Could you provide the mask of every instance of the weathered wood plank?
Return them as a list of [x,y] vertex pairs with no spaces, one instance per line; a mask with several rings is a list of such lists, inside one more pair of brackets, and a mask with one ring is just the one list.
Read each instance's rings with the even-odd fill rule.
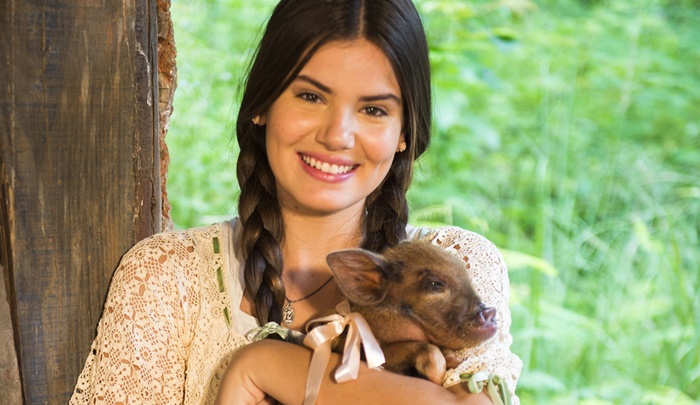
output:
[[158,45],[157,34],[157,13],[156,0],[137,0],[134,5],[134,34],[137,55],[134,61],[133,77],[137,99],[143,102],[135,104],[133,146],[134,144],[133,177],[136,183],[135,197],[134,222],[135,238],[139,240],[161,230],[162,206],[161,189],[158,123],[158,76],[157,49]]
[[6,293],[6,275],[4,266],[0,265],[0,385],[3,389],[3,393],[0,397],[0,405],[16,405],[22,402],[21,388],[17,360],[13,328],[12,326],[11,315],[8,297]]
[[162,208],[162,230],[173,229],[173,225],[170,214],[171,207],[167,196],[167,176],[170,159],[167,145],[165,141],[173,108],[174,95],[177,85],[176,49],[174,37],[174,32],[170,10],[171,0],[157,0],[158,48],[158,56],[159,128],[160,165]]
[[157,128],[156,25],[154,0],[128,0],[121,2],[90,0],[61,0],[49,2],[8,0],[0,3],[0,64],[2,70],[0,80],[0,149],[4,176],[1,180],[8,194],[4,200],[9,241],[1,242],[8,264],[8,285],[15,337],[19,339],[19,361],[25,403],[66,403],[87,355],[111,276],[122,254],[136,241],[160,230],[160,189]]

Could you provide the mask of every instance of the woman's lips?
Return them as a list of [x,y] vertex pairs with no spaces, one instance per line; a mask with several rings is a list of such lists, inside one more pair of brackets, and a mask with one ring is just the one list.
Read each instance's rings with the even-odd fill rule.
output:
[[359,166],[359,164],[353,164],[347,161],[341,161],[338,159],[328,159],[322,160],[318,157],[314,157],[301,153],[299,153],[300,160],[303,167],[306,172],[313,177],[319,180],[332,183],[341,182],[351,177]]
[[300,154],[301,159],[305,164],[322,172],[328,174],[344,174],[354,169],[358,165],[347,165],[327,162],[302,154]]

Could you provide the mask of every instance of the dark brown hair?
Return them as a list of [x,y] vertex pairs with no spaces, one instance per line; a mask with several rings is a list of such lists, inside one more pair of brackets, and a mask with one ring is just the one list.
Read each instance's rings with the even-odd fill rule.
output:
[[283,221],[277,195],[275,181],[266,155],[265,128],[251,123],[254,117],[267,111],[318,49],[330,41],[347,41],[364,38],[382,50],[391,64],[401,89],[404,121],[403,126],[407,148],[405,152],[396,154],[388,174],[382,185],[367,198],[362,248],[378,251],[404,240],[408,214],[406,193],[412,177],[413,163],[426,149],[429,143],[431,123],[431,94],[428,49],[424,31],[418,12],[410,0],[282,0],[275,8],[268,22],[245,83],[236,128],[240,152],[237,165],[237,175],[241,191],[239,200],[238,213],[243,226],[242,249],[245,256],[245,284],[255,303],[258,321],[263,324],[269,321],[280,322],[285,293],[281,277],[283,262],[280,245],[283,239]]

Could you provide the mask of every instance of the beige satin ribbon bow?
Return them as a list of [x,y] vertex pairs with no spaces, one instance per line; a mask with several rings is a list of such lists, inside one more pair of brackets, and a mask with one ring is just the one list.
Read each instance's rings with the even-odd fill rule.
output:
[[[331,341],[342,333],[347,325],[348,330],[341,363],[334,375],[337,383],[341,383],[356,379],[359,372],[361,343],[363,347],[368,368],[377,368],[385,362],[383,353],[363,316],[356,312],[350,313],[349,303],[345,300],[336,307],[338,313],[311,321],[307,326],[307,335],[304,341],[304,345],[314,350],[308,376],[304,405],[313,405],[317,398],[323,376],[331,354]],[[316,324],[323,324],[313,328]]]

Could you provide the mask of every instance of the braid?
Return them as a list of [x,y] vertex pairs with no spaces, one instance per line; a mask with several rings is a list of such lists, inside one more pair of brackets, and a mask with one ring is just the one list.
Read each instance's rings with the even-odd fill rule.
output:
[[285,292],[281,277],[283,265],[280,243],[283,233],[283,228],[279,205],[276,195],[274,178],[267,159],[262,159],[255,151],[258,145],[241,143],[241,150],[238,161],[237,171],[241,191],[239,199],[239,216],[243,226],[242,245],[245,257],[244,272],[245,285],[255,304],[257,320],[262,325],[270,321],[281,322],[281,309],[284,302]]
[[365,225],[365,236],[361,247],[374,251],[381,251],[390,246],[394,246],[406,238],[406,227],[408,220],[408,208],[406,193],[411,175],[411,162],[398,156],[396,160],[380,188],[367,198],[367,215]]

